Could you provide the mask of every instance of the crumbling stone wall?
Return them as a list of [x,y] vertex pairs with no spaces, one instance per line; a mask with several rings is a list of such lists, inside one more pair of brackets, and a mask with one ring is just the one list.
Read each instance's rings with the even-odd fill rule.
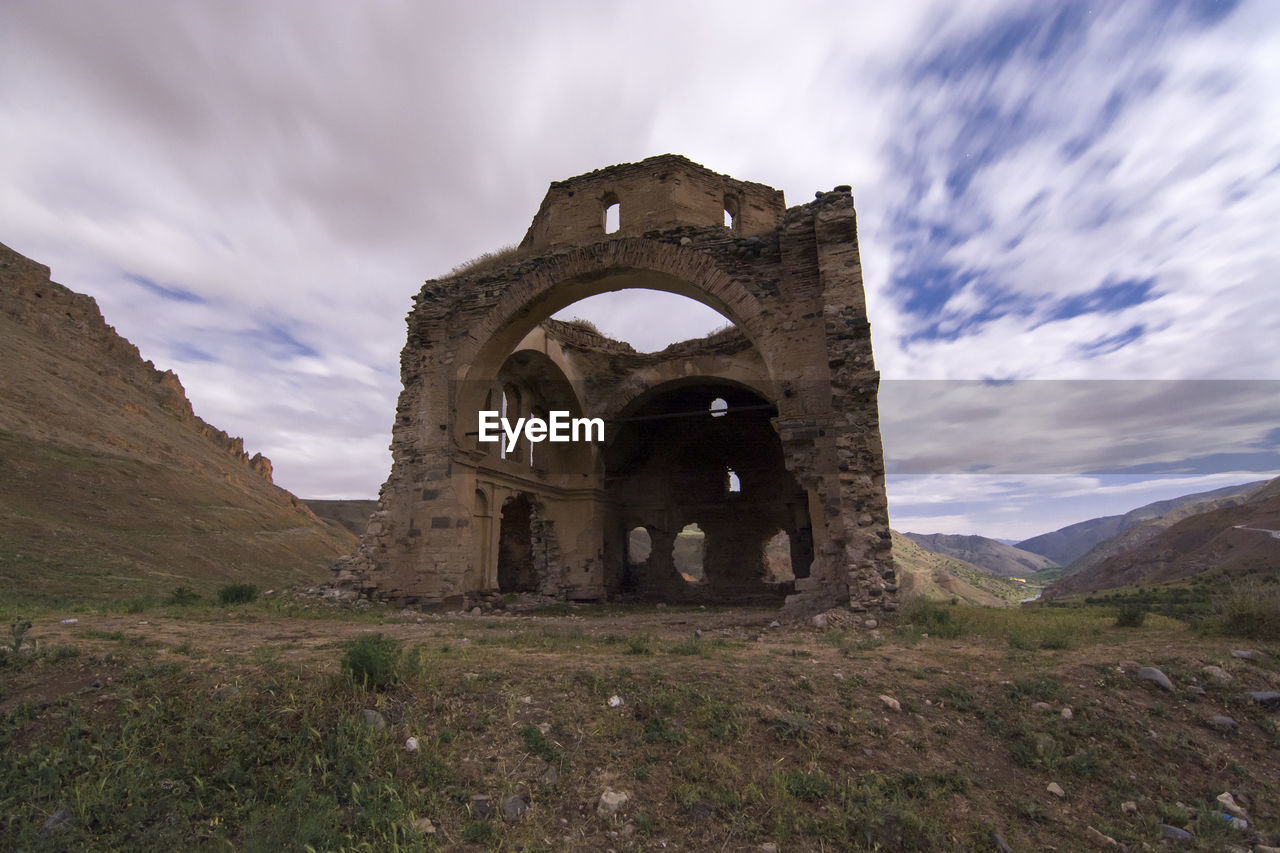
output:
[[[500,507],[520,494],[539,507],[539,537],[557,545],[538,588],[548,595],[589,599],[634,593],[744,601],[770,594],[796,608],[813,609],[848,600],[857,609],[892,609],[892,568],[873,362],[850,187],[842,186],[788,210],[779,191],[720,175],[678,156],[666,155],[553,183],[519,249],[425,284],[415,300],[401,361],[403,384],[392,437],[393,467],[359,551],[339,564],[340,580],[372,595],[419,603],[455,603],[500,588]],[[549,320],[551,314],[581,298],[626,287],[645,287],[690,296],[725,314],[734,328],[646,355],[580,325]],[[560,409],[608,421],[605,444],[519,446],[511,455],[476,440],[477,413],[505,401],[518,416]],[[683,590],[670,584],[670,543],[690,520],[705,525],[707,582]],[[802,567],[785,585],[767,583],[761,548],[779,530],[787,533]],[[654,552],[642,565],[661,566],[664,577],[638,575],[627,559],[627,532],[638,524],[652,531]],[[731,458],[744,467],[740,491],[724,486]],[[720,421],[707,407],[714,398],[729,401],[730,411]],[[618,230],[606,234],[606,210],[619,206]],[[642,447],[644,441],[667,441],[667,453]]]

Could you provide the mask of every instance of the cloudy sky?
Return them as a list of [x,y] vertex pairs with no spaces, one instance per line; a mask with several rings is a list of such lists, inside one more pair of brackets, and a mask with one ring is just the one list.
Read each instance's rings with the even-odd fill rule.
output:
[[[199,414],[274,459],[278,483],[304,497],[372,497],[386,475],[404,317],[422,281],[521,238],[550,181],[664,152],[681,153],[717,171],[783,188],[791,205],[841,183],[854,186],[877,364],[885,379],[884,429],[894,527],[1018,538],[1161,498],[1280,474],[1280,238],[1280,3],[1258,2],[800,2],[783,4],[629,2],[79,2],[8,0],[0,8],[0,242],[52,267],[55,280],[96,297],[107,319],[160,367],[178,371]],[[692,302],[655,307],[653,295],[634,291],[568,309],[646,351],[704,332],[724,320]]]

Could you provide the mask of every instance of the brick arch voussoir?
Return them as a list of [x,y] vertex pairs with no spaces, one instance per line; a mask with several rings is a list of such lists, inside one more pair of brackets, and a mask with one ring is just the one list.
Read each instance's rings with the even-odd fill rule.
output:
[[762,320],[763,308],[759,300],[747,287],[720,268],[711,257],[695,250],[641,238],[629,238],[609,241],[572,249],[551,259],[512,284],[498,303],[467,334],[469,352],[459,352],[461,363],[470,363],[471,357],[483,350],[495,336],[517,319],[530,305],[565,283],[587,276],[607,274],[611,270],[631,269],[652,271],[678,278],[721,304],[732,322],[739,326],[758,349],[767,364],[771,363],[770,330]]

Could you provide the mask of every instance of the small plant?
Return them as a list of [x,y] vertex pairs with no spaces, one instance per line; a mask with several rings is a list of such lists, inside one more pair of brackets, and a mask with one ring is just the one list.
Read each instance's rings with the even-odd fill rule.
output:
[[200,595],[192,590],[184,586],[178,586],[171,592],[170,603],[177,605],[184,606],[192,605],[200,600]]
[[256,599],[258,592],[257,587],[251,584],[238,583],[225,586],[218,590],[218,603],[225,605],[233,605],[251,602]]
[[1135,628],[1143,626],[1147,613],[1146,608],[1138,602],[1126,602],[1121,604],[1117,612],[1116,627],[1126,627]]
[[10,649],[12,653],[16,655],[20,650],[24,642],[25,635],[32,626],[31,620],[21,619],[15,619],[11,624],[11,638]]
[[381,690],[399,681],[402,649],[395,640],[377,633],[361,636],[344,644],[345,652],[342,662],[343,670],[352,682],[367,689]]
[[798,799],[811,802],[822,800],[831,794],[833,787],[825,775],[820,772],[812,773],[801,771],[790,771],[782,773],[779,780],[782,788],[786,793]]
[[653,654],[654,640],[650,635],[639,635],[628,638],[627,643],[626,653],[634,655],[648,655]]
[[555,746],[542,732],[538,727],[531,725],[526,725],[519,732],[527,750],[532,753],[542,758],[549,763],[557,761],[559,757],[559,751]]

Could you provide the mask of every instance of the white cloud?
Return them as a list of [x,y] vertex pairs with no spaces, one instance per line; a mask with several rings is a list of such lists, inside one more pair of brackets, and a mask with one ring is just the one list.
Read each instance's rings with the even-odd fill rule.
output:
[[[1152,11],[1137,4],[1107,7],[1087,31],[1079,51],[1048,68],[1021,52],[997,72],[923,83],[907,74],[915,64],[1016,14],[1042,14],[1041,3],[949,3],[649,4],[169,3],[90,4],[49,1],[8,3],[0,20],[0,240],[52,267],[56,281],[96,296],[108,320],[162,367],[177,368],[200,415],[274,458],[280,484],[303,495],[372,496],[386,473],[404,316],[420,283],[475,255],[520,240],[550,180],[671,150],[720,171],[783,188],[793,205],[837,184],[854,184],[878,365],[887,377],[1280,377],[1276,240],[1280,103],[1272,95],[1280,48],[1275,6],[1249,3],[1217,27],[1189,35],[1173,21],[1148,51],[1126,49]],[[952,296],[942,318],[956,339],[904,341],[928,323],[904,312],[890,282],[923,249],[1002,284],[1026,309],[974,328],[965,324],[990,296],[978,283]],[[964,107],[980,96],[1041,119],[1040,131],[977,170],[968,193],[953,199],[945,184]],[[1161,297],[1135,308],[1036,325],[1051,301],[1112,279],[1156,277]],[[1155,68],[1164,75],[1073,161],[1061,154],[1064,143],[1088,132],[1111,90]],[[632,300],[629,295],[597,317],[612,331],[660,314],[677,336],[701,334],[720,319]],[[904,243],[900,214],[955,229],[964,239],[950,249]],[[1119,335],[1139,323],[1147,334],[1112,353],[1086,360],[1081,344]],[[128,281],[128,273],[200,295],[203,304],[167,300]],[[316,355],[272,349],[260,332],[284,331]],[[907,422],[885,440],[939,453]],[[907,173],[893,156],[896,146],[919,155]],[[1020,433],[1006,424],[989,433],[1011,442]]]

